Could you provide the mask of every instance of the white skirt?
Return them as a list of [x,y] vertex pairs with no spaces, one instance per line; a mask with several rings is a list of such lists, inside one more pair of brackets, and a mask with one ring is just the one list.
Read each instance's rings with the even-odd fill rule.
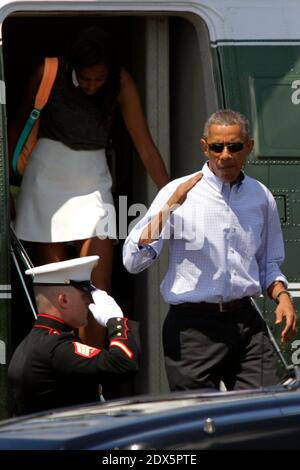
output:
[[73,150],[59,142],[41,137],[31,155],[25,171],[17,201],[17,214],[15,224],[16,235],[22,240],[40,242],[60,242],[87,239],[93,237],[116,239],[116,220],[115,211],[111,189],[112,182],[104,150],[82,151]]

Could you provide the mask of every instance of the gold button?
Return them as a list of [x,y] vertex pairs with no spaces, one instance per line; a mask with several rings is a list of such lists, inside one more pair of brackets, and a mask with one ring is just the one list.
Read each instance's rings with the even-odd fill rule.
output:
[[119,332],[118,334],[117,332],[117,336],[121,336],[123,334]]
[[121,325],[117,325],[117,329],[121,329],[123,327]]
[[123,319],[119,317],[118,316],[117,321],[121,321]]

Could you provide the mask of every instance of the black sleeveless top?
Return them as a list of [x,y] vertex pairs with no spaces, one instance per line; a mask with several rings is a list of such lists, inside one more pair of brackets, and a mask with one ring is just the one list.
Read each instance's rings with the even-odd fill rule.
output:
[[108,135],[108,131],[105,127],[101,118],[102,105],[101,94],[90,96],[84,93],[79,86],[75,87],[71,79],[67,74],[63,60],[59,60],[57,76],[48,101],[41,113],[40,129],[39,132],[40,137],[44,137],[61,142],[70,148],[77,150],[91,150],[102,149],[106,147]]

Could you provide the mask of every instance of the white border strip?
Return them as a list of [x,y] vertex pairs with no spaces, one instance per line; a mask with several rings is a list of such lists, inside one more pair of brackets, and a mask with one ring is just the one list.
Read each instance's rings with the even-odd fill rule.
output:
[[279,41],[281,40],[275,41],[269,40],[263,41],[256,41],[252,40],[246,41],[223,41],[221,40],[211,44],[212,47],[215,48],[222,46],[236,46],[234,47],[243,46],[298,46],[300,45],[300,41],[294,40],[296,41]]
[[0,104],[6,104],[6,95],[5,82],[2,80],[0,80]]
[[292,296],[292,297],[296,298],[300,297],[300,291],[295,291],[289,290],[289,291]]
[[292,282],[288,284],[288,287],[289,291],[294,298],[300,298],[300,282],[298,283],[294,283]]
[[300,283],[292,283],[292,282],[288,284],[288,288],[291,289],[300,289]]
[[[0,285],[0,299],[10,299],[12,298],[11,289],[11,285],[7,285],[3,284],[4,285]],[[2,292],[4,291],[10,291],[8,292]]]
[[6,291],[6,290],[10,291],[11,289],[11,285],[0,285],[0,291]]

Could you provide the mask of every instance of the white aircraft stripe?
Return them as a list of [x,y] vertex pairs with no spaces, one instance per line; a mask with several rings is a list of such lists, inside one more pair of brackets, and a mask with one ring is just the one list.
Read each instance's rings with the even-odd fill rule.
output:
[[288,284],[289,289],[299,289],[300,291],[300,283],[294,283],[292,282]]
[[12,297],[11,293],[0,293],[0,299],[11,299]]

